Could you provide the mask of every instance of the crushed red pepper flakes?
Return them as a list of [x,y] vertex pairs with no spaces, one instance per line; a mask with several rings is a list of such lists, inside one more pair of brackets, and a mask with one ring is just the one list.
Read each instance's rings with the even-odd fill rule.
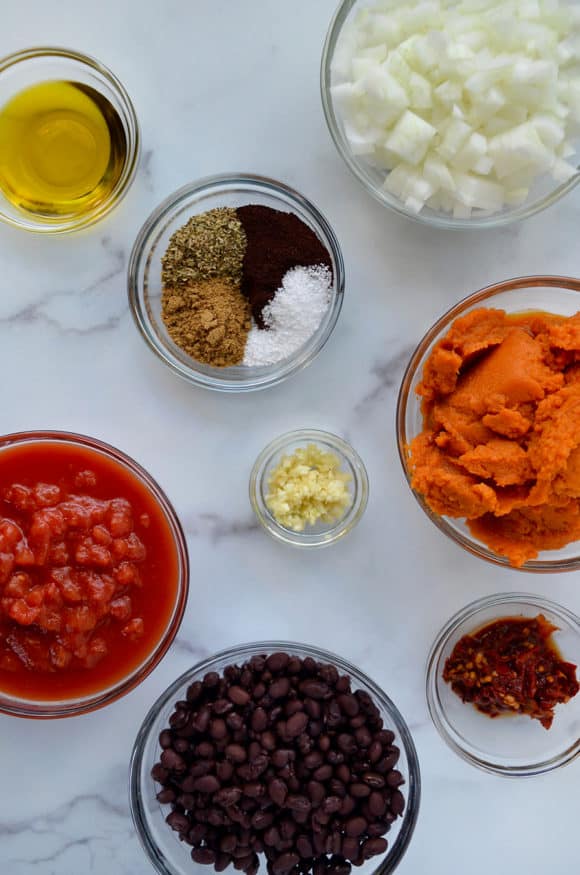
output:
[[508,713],[525,715],[538,720],[547,730],[552,726],[555,705],[569,702],[580,690],[576,675],[576,666],[563,660],[551,637],[558,629],[541,614],[534,618],[502,618],[461,639],[446,662],[443,677],[463,702],[472,703],[478,710],[492,718]]

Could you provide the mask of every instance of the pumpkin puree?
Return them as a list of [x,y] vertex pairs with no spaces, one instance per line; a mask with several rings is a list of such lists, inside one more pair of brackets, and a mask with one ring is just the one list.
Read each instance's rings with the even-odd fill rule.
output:
[[409,446],[413,488],[423,495],[430,508],[438,514],[466,519],[473,535],[518,568],[544,550],[559,549],[580,538],[580,313],[567,318],[540,312],[507,314],[502,310],[480,308],[455,321],[446,336],[436,345],[426,364],[417,392],[422,398],[424,429]]

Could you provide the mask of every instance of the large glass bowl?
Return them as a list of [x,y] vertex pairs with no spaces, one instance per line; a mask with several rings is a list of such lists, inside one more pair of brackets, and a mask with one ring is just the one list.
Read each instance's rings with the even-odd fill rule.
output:
[[112,685],[84,696],[59,700],[51,699],[43,701],[19,698],[0,690],[0,712],[20,717],[43,718],[56,718],[73,716],[87,713],[105,706],[125,695],[141,683],[159,663],[170,647],[178,632],[186,605],[189,585],[189,564],[186,540],[175,511],[159,485],[137,462],[119,450],[94,438],[71,433],[55,431],[33,431],[11,434],[0,438],[0,466],[3,450],[32,443],[59,444],[63,446],[81,447],[93,454],[105,457],[109,463],[127,473],[147,491],[161,512],[170,533],[176,558],[177,575],[173,608],[164,629],[146,657]]
[[[253,656],[281,651],[304,658],[309,656],[317,660],[335,665],[340,672],[349,675],[353,681],[353,687],[368,692],[378,707],[386,729],[391,729],[396,735],[396,744],[401,748],[401,756],[397,767],[405,778],[404,792],[406,803],[404,815],[395,822],[388,834],[389,848],[385,855],[367,862],[359,871],[364,875],[388,875],[393,872],[403,858],[413,834],[419,810],[420,798],[420,771],[415,746],[403,717],[388,696],[369,678],[358,669],[338,656],[317,648],[297,643],[268,641],[239,646],[219,653],[198,664],[178,678],[157,700],[146,717],[136,739],[130,767],[130,801],[133,820],[143,848],[159,875],[181,875],[211,873],[210,867],[202,867],[192,862],[189,845],[180,842],[177,836],[164,821],[171,807],[162,805],[155,799],[158,789],[150,773],[161,753],[159,734],[167,725],[176,701],[184,699],[188,686],[211,671],[220,672],[229,664],[240,664]],[[265,872],[265,861],[259,870]]]
[[[518,313],[526,311],[543,311],[569,317],[580,311],[580,279],[552,276],[532,276],[508,280],[482,289],[462,300],[441,317],[428,331],[413,354],[403,378],[399,395],[396,418],[398,449],[405,475],[411,487],[412,474],[409,466],[408,449],[411,442],[423,430],[423,419],[420,400],[415,390],[422,378],[424,366],[434,346],[447,332],[456,319],[479,307],[503,308],[507,313]],[[414,491],[415,497],[431,521],[449,538],[472,554],[502,567],[514,568],[507,559],[492,552],[487,546],[472,535],[464,520],[441,516],[430,509],[422,495]],[[572,542],[562,549],[542,552],[537,559],[527,561],[519,570],[526,572],[549,572],[580,570],[580,542]]]
[[[385,189],[384,184],[388,171],[376,166],[353,153],[344,132],[344,126],[339,112],[334,104],[331,93],[333,83],[332,64],[335,51],[344,28],[349,26],[354,16],[362,9],[377,4],[368,0],[342,0],[333,16],[323,50],[321,69],[321,90],[323,109],[331,136],[340,155],[352,173],[373,197],[384,206],[398,214],[421,223],[445,229],[471,229],[492,228],[507,225],[527,218],[554,204],[580,182],[580,171],[564,183],[558,184],[547,174],[535,183],[525,203],[519,206],[507,206],[500,213],[475,215],[468,219],[458,219],[449,214],[426,207],[418,214],[408,209],[404,203]],[[579,154],[569,160],[578,164]]]
[[528,777],[545,773],[570,763],[580,756],[580,694],[567,703],[556,707],[553,726],[548,731],[537,721],[525,716],[504,716],[492,719],[476,710],[472,704],[463,702],[443,679],[444,664],[460,639],[497,620],[508,617],[535,617],[541,614],[558,629],[553,639],[564,660],[580,666],[580,619],[567,609],[543,598],[521,593],[511,593],[481,599],[469,605],[452,617],[438,635],[428,659],[426,690],[430,714],[440,735],[453,751],[469,763],[483,770],[508,777]]
[[36,215],[17,208],[0,192],[0,219],[18,228],[39,233],[52,234],[70,232],[91,225],[105,216],[118,205],[129,189],[134,179],[138,164],[140,151],[140,138],[138,121],[132,102],[123,85],[109,69],[93,58],[65,48],[41,47],[25,50],[11,55],[0,60],[0,106],[5,104],[20,91],[42,82],[54,80],[72,81],[89,86],[103,95],[115,109],[123,127],[126,143],[126,153],[125,162],[115,186],[106,198],[84,213],[54,216]]
[[[128,287],[130,307],[138,329],[149,347],[172,371],[194,385],[225,392],[240,392],[262,389],[279,383],[310,364],[326,344],[336,324],[342,305],[345,281],[343,260],[339,243],[329,223],[313,204],[300,194],[282,183],[254,175],[230,174],[205,178],[182,188],[171,195],[153,212],[139,233],[131,254],[128,273]],[[198,362],[178,347],[170,338],[161,317],[161,260],[173,233],[193,215],[222,207],[236,208],[248,204],[262,205],[281,211],[295,213],[317,236],[331,256],[333,275],[330,304],[318,328],[307,342],[288,358],[276,364],[262,367],[237,366],[225,368],[214,367]]]

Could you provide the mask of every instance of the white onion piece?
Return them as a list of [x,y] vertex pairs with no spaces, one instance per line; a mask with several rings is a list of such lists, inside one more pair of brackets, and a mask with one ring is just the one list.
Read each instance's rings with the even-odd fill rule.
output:
[[353,154],[388,173],[383,187],[415,213],[426,207],[450,213],[457,218],[494,214],[509,206],[525,203],[542,176],[562,185],[578,173],[576,140],[580,132],[580,7],[563,0],[375,0],[374,6],[362,8],[343,29],[333,56],[331,96]]

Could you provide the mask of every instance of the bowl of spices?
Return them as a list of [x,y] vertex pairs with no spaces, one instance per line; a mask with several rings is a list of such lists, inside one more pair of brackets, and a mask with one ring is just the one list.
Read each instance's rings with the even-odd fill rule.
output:
[[389,697],[361,671],[339,657],[310,646],[285,642],[266,642],[241,646],[221,653],[202,662],[176,680],[153,705],[138,734],[131,761],[130,794],[133,819],[142,845],[159,875],[183,875],[190,871],[231,871],[232,867],[249,875],[267,871],[276,875],[349,875],[354,864],[364,875],[393,873],[403,857],[414,832],[420,801],[420,775],[416,751],[405,721]]
[[358,523],[366,510],[369,490],[368,476],[363,461],[353,448],[340,437],[324,431],[303,429],[285,434],[270,443],[262,452],[256,461],[250,476],[250,500],[257,518],[265,530],[275,539],[290,545],[309,548],[329,546],[346,536]]
[[0,219],[16,227],[40,233],[64,233],[93,224],[112,210],[127,192],[134,178],[139,158],[140,142],[138,122],[131,100],[123,86],[113,73],[95,59],[67,49],[42,47],[25,50],[0,60]]
[[519,593],[508,593],[485,598],[466,606],[448,622],[437,637],[428,660],[427,697],[432,719],[443,740],[463,759],[482,770],[512,777],[539,775],[568,764],[580,756],[580,694],[578,666],[580,662],[580,619],[568,609],[541,597]]
[[311,363],[329,339],[341,311],[344,289],[344,267],[340,246],[328,222],[308,200],[282,183],[252,175],[223,175],[204,179],[175,192],[154,211],[139,233],[130,258],[128,284],[130,307],[139,331],[151,350],[179,376],[198,386],[228,392],[256,390],[274,385]]

